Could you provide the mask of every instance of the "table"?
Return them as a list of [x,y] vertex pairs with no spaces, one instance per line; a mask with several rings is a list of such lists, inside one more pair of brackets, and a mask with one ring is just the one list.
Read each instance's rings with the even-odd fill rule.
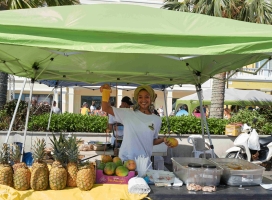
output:
[[[210,199],[215,200],[243,200],[241,199],[250,200],[254,200],[258,199],[263,200],[272,200],[272,191],[263,189],[261,186],[247,186],[241,187],[245,189],[239,189],[239,187],[234,187],[222,185],[218,187],[216,192],[212,193],[202,192],[193,192],[187,190],[186,186],[178,187],[177,188],[171,187],[158,187],[150,184],[151,191],[148,196],[150,198],[156,200],[181,200],[179,199],[186,200],[206,200]],[[263,183],[272,184],[272,180],[271,180],[263,176]]]

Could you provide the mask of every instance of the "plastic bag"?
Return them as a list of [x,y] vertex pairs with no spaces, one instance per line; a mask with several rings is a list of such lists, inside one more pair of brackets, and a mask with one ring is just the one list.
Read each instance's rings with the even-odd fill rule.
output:
[[260,150],[259,137],[259,136],[255,129],[254,128],[250,134],[248,141],[248,148],[254,150],[258,150],[258,151]]

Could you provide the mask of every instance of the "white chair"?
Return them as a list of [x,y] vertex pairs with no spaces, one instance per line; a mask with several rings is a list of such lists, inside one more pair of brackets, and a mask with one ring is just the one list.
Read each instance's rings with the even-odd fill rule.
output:
[[193,149],[192,154],[193,154],[195,158],[207,158],[207,155],[210,155],[210,157],[213,157],[213,152],[209,145],[202,137],[202,135],[192,135],[188,137],[188,143],[192,144],[193,145]]

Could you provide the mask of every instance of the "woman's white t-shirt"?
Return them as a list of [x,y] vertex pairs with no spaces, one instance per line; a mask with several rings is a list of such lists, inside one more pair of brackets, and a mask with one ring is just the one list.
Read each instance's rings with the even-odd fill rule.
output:
[[153,146],[153,140],[158,138],[158,134],[160,130],[162,121],[160,117],[154,114],[150,115],[147,115],[139,111],[134,111],[128,108],[118,108],[112,107],[116,120],[124,125],[124,132],[123,139],[121,147],[119,151],[119,157],[124,161],[131,159],[134,160],[140,155],[146,156],[150,158],[152,154]]

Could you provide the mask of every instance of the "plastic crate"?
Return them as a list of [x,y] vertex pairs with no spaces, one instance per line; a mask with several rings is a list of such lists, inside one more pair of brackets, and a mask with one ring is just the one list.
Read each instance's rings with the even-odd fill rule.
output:
[[220,183],[221,175],[223,171],[223,169],[212,162],[204,158],[183,157],[182,157],[173,157],[172,160],[173,166],[173,170],[174,174],[186,184],[187,184],[188,174],[188,164],[191,163],[197,163],[202,165],[205,164],[215,164],[217,167],[217,180],[216,185],[219,185]]
[[124,177],[116,176],[109,176],[104,174],[102,170],[97,169],[96,172],[96,184],[128,184],[128,181],[135,176],[135,171],[129,171],[128,175]]
[[230,186],[251,185],[260,185],[262,182],[264,168],[260,166],[241,159],[225,158],[212,158],[209,160],[213,162],[217,165],[223,168],[222,181],[226,184]]

